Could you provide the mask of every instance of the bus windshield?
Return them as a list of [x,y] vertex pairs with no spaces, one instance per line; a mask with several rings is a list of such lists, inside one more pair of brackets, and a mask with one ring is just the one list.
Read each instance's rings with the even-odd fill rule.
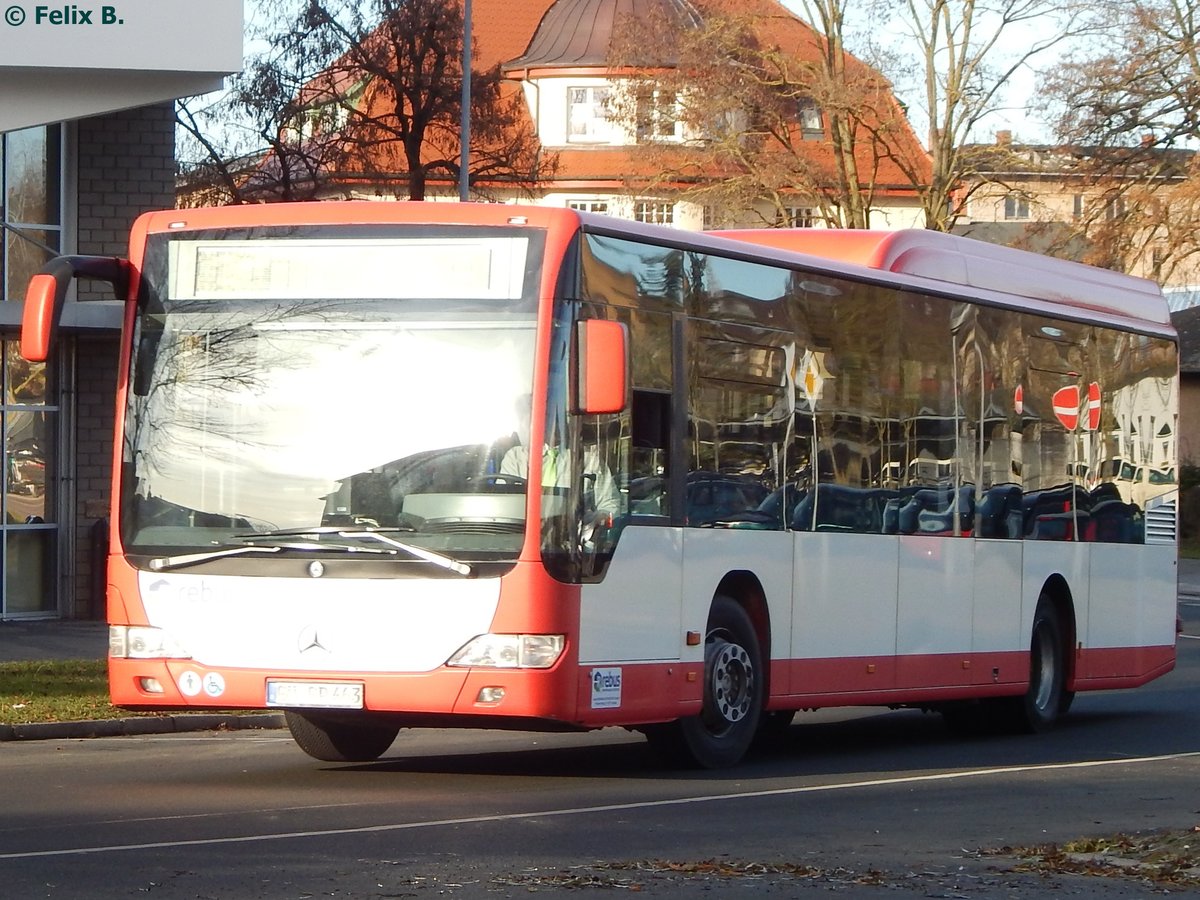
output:
[[[202,253],[180,252],[174,241],[167,265],[149,263],[135,335],[123,453],[122,535],[128,552],[149,554],[205,551],[273,535],[319,538],[372,530],[442,554],[468,559],[514,559],[521,544],[525,514],[524,482],[499,474],[499,460],[514,441],[532,381],[535,316],[522,281],[524,266],[488,297],[408,296],[414,287],[389,279],[397,296],[339,296],[328,278],[278,278],[280,253],[270,254],[265,266],[241,263],[227,268],[218,281],[193,269]],[[306,244],[301,257],[312,272],[313,248]],[[348,254],[332,240],[335,264]],[[208,277],[211,289],[191,290]],[[228,282],[244,275],[244,289]]]

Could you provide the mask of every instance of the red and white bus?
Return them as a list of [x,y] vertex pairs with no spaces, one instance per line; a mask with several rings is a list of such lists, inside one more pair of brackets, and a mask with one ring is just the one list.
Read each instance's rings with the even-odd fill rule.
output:
[[[314,203],[165,211],[141,216],[132,230],[129,260],[59,257],[29,285],[22,352],[44,359],[72,277],[108,280],[127,302],[119,387],[108,586],[111,696],[117,705],[138,709],[281,708],[302,749],[321,760],[371,760],[386,752],[402,727],[456,726],[563,730],[623,726],[703,767],[735,764],[760,732],[790,722],[794,710],[847,705],[911,706],[941,711],[954,726],[1050,727],[1079,691],[1138,686],[1171,670],[1175,662],[1177,345],[1162,296],[1149,281],[930,232],[791,231],[691,234],[562,209],[442,203]],[[1161,474],[1156,480],[1121,477],[1128,467]]]

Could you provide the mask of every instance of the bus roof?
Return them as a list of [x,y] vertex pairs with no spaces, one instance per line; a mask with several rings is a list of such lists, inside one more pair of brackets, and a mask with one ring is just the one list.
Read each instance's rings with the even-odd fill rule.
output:
[[840,229],[755,229],[719,231],[710,234],[765,246],[863,266],[877,270],[920,277],[953,284],[1059,304],[1079,310],[1112,315],[1162,325],[1170,325],[1169,310],[1158,285],[1147,279],[977,240],[924,229],[891,231]]
[[415,223],[471,225],[525,225],[557,231],[563,239],[578,227],[675,245],[719,252],[749,243],[765,249],[773,261],[878,281],[882,272],[913,278],[929,291],[936,282],[974,292],[991,292],[999,303],[1004,296],[1058,308],[1058,313],[1081,320],[1109,317],[1173,336],[1168,307],[1158,286],[1149,280],[989,243],[928,230],[776,229],[734,230],[697,233],[627,221],[561,207],[477,203],[433,202],[323,201],[166,210],[143,214],[134,225],[134,243],[147,233],[260,226]]

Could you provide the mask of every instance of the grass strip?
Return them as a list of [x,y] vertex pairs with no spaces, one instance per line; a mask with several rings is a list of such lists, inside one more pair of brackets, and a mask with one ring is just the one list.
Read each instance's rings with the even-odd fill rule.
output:
[[[47,660],[0,663],[0,724],[10,725],[95,720],[161,715],[152,711],[132,711],[113,706],[109,701],[106,660]],[[195,709],[194,712],[217,714],[252,714],[262,710],[233,710]]]
[[130,714],[109,704],[106,668],[105,660],[50,660],[0,663],[0,724],[19,724],[104,719],[122,717]]

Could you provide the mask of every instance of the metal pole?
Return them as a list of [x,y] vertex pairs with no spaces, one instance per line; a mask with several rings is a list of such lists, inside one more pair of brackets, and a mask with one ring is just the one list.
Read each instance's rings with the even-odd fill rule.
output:
[[460,202],[467,202],[469,198],[469,158],[470,124],[471,72],[472,52],[471,54],[472,34],[471,15],[472,5],[471,0],[463,0],[463,11],[462,86],[460,132],[460,153],[459,198]]

